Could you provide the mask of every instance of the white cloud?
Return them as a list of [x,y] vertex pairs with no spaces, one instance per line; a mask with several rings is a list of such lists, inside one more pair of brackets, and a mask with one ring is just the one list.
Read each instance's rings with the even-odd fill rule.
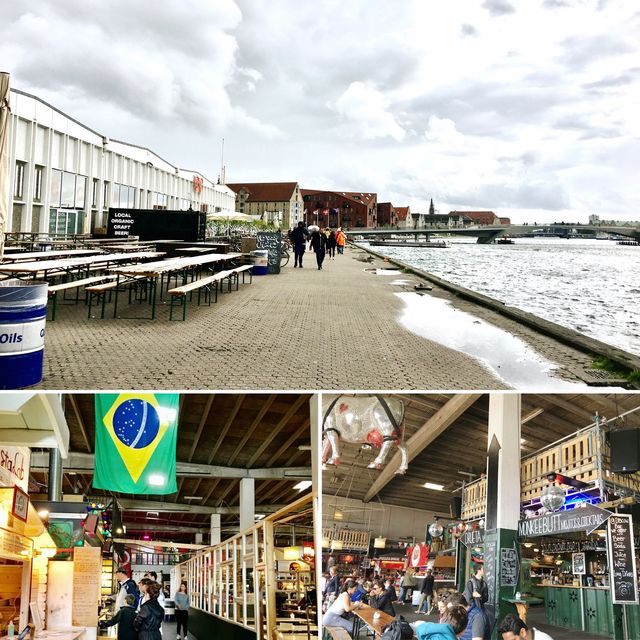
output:
[[561,205],[564,217],[584,218],[595,209],[605,217],[637,219],[640,203],[636,174],[640,147],[639,14],[630,3],[595,3],[572,0],[519,3],[509,0],[462,0],[454,5],[411,0],[388,2],[365,0],[270,1],[238,0],[109,0],[4,0],[0,25],[0,61],[12,75],[12,86],[33,93],[104,134],[148,146],[175,163],[216,175],[221,137],[225,137],[225,163],[233,180],[300,180],[306,186],[378,191],[379,198],[424,211],[433,195],[438,209],[460,206],[455,197],[520,219],[547,209],[552,220]]
[[403,140],[406,134],[405,130],[398,124],[392,113],[388,110],[389,102],[383,93],[371,84],[357,81],[351,83],[347,89],[333,102],[328,103],[328,107],[338,113],[347,120],[349,124],[348,128],[354,137],[361,136],[365,139],[370,140],[380,138],[390,137],[397,141]]

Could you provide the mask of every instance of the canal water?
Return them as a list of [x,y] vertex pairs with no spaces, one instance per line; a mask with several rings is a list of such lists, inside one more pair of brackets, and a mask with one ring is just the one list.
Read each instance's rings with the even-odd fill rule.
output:
[[480,245],[467,239],[453,238],[449,249],[429,249],[405,247],[371,247],[376,251],[448,280],[499,300],[633,353],[640,354],[640,247],[618,245],[612,240],[550,239],[515,239],[513,245]]

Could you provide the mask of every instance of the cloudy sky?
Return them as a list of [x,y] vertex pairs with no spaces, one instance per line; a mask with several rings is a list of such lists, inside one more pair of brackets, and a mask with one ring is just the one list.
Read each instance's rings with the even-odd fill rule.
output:
[[491,209],[516,221],[586,220],[591,212],[606,218],[640,220],[640,117],[640,7],[636,0],[458,0],[446,3],[417,0],[118,0],[3,0],[0,27],[0,67],[12,74],[12,86],[37,95],[107,136],[147,146],[180,167],[195,169],[216,180],[224,136],[228,181],[299,181],[303,187],[378,192],[378,199],[425,212],[431,197],[440,213],[455,209]]

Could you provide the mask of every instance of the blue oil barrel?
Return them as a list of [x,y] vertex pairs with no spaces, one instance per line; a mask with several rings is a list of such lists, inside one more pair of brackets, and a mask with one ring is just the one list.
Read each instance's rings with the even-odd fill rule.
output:
[[268,275],[268,250],[255,250],[251,251],[251,255],[254,267],[253,268],[253,275]]
[[0,282],[0,389],[17,389],[32,386],[42,381],[46,311],[48,292],[48,284],[37,281],[24,281],[16,279],[8,279]]

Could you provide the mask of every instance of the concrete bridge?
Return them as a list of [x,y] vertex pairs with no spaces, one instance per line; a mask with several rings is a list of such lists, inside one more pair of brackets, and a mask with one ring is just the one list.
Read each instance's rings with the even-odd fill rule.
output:
[[542,237],[546,236],[551,237],[576,237],[576,234],[587,236],[599,233],[616,234],[640,241],[640,227],[599,226],[568,224],[549,224],[545,225],[508,225],[467,227],[463,228],[433,227],[405,229],[379,228],[374,229],[360,228],[352,228],[345,232],[352,240],[356,235],[365,238],[387,238],[393,235],[414,235],[417,241],[419,236],[425,236],[428,240],[431,235],[444,234],[477,237],[477,242],[481,244],[489,244],[502,235],[522,236],[526,234],[537,233]]

